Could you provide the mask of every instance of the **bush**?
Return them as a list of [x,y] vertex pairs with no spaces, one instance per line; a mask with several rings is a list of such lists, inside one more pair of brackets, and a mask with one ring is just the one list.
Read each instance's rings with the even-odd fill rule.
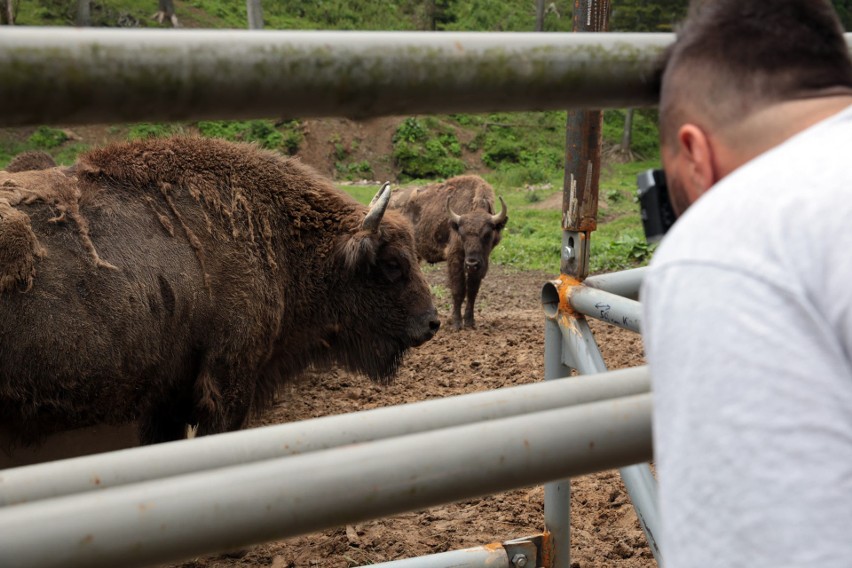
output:
[[285,132],[277,130],[275,124],[268,120],[252,120],[250,121],[202,121],[197,124],[199,132],[204,136],[244,142],[256,142],[263,148],[287,151],[291,155],[297,151],[302,139],[298,121],[288,121],[283,124]]
[[409,117],[401,123],[393,137],[393,158],[402,179],[448,178],[463,173],[467,167],[461,159],[461,146],[457,136],[452,128],[434,118],[419,119],[414,117]]
[[69,139],[67,135],[64,131],[44,126],[40,126],[35,131],[28,139],[29,144],[38,149],[46,150],[55,148],[61,145]]
[[179,125],[144,123],[140,123],[130,126],[128,133],[128,139],[132,140],[163,137],[168,137],[183,130]]

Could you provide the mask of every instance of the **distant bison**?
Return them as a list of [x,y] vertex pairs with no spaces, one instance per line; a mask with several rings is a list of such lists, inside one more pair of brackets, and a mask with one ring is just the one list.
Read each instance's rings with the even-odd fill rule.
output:
[[381,382],[393,377],[405,351],[430,339],[440,326],[429,290],[418,266],[411,227],[400,214],[385,211],[391,192],[385,185],[369,208],[358,203],[300,162],[246,145],[189,137],[119,144],[88,152],[72,167],[0,175],[0,426],[21,442],[33,442],[52,432],[101,424],[138,423],[141,443],[154,443],[183,438],[187,424],[197,424],[200,435],[240,429],[250,413],[269,403],[277,386],[305,370],[336,363]]
[[[490,253],[500,241],[502,231],[508,219],[506,206],[501,196],[501,212],[494,214],[495,195],[492,186],[479,176],[466,175],[451,178],[443,183],[420,187],[409,187],[394,192],[390,206],[406,215],[413,222],[418,256],[431,264],[447,260],[448,272],[448,282],[453,298],[453,325],[455,329],[475,327],[474,305],[482,280],[487,273]],[[467,301],[463,320],[461,312],[462,304],[466,297]]]
[[8,173],[37,170],[41,170],[51,168],[57,165],[53,158],[48,154],[42,151],[29,151],[16,155],[5,169]]

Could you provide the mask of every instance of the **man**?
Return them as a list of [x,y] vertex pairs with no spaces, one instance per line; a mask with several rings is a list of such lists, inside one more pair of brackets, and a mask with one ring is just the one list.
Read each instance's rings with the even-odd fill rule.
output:
[[654,436],[662,520],[661,547],[666,567],[852,567],[852,105],[852,65],[835,12],[825,0],[709,0],[694,5],[669,54],[661,82],[661,153],[675,210],[682,214],[656,253],[642,290],[646,351],[655,382]]

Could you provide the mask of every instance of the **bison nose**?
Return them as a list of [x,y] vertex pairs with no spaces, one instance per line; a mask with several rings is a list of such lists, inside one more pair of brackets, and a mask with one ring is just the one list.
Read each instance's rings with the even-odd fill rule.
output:
[[433,338],[439,329],[441,324],[434,309],[431,314],[428,315],[426,321],[420,320],[426,324],[427,329],[421,328],[421,332],[415,336],[412,337],[412,347],[417,347]]
[[481,263],[478,259],[466,258],[464,264],[465,262],[465,268],[470,271],[474,271],[479,269]]

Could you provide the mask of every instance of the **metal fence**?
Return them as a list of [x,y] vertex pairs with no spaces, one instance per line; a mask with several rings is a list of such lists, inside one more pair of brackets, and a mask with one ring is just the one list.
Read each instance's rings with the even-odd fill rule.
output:
[[[659,553],[653,535],[657,520],[654,481],[648,466],[630,465],[650,458],[650,397],[645,369],[599,374],[606,369],[584,314],[638,332],[641,323],[636,298],[641,270],[581,280],[567,274],[544,286],[546,379],[561,378],[573,370],[593,376],[199,439],[0,471],[0,564],[4,566],[141,566],[293,535],[365,519],[552,480],[545,501],[546,532],[533,538],[389,564],[423,567],[440,566],[569,566],[567,477],[619,466],[655,555]],[[0,33],[0,125],[221,118],[328,116],[360,117],[395,114],[621,107],[655,104],[652,80],[655,59],[672,38],[663,34],[576,34],[82,30],[17,28]],[[575,229],[563,248],[563,267],[577,258],[573,238],[589,238]],[[582,195],[574,184],[566,184],[566,209]]]

